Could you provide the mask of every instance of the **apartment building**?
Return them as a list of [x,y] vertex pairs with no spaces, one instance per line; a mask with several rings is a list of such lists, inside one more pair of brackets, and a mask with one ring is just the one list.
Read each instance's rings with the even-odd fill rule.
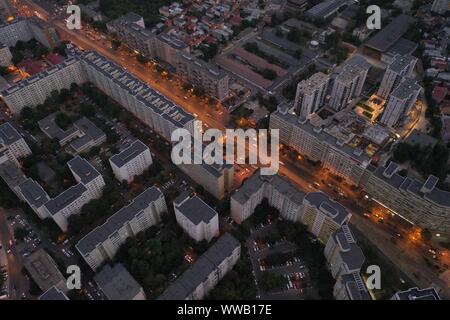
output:
[[280,143],[286,145],[315,162],[321,162],[322,166],[328,169],[331,173],[344,178],[354,185],[358,185],[371,159],[363,150],[350,146],[348,141],[343,141],[330,134],[327,129],[323,129],[314,125],[308,120],[303,120],[291,112],[288,105],[282,103],[277,111],[271,114],[270,121],[270,129],[279,129],[280,139]]
[[234,266],[240,258],[241,250],[241,244],[230,234],[226,233],[217,240],[201,257],[196,260],[190,268],[186,271],[159,296],[158,300],[203,300],[208,294],[219,282]]
[[294,108],[297,115],[303,119],[307,119],[310,114],[314,113],[324,104],[330,80],[329,76],[319,71],[309,78],[298,83],[294,105]]
[[8,107],[13,114],[19,114],[25,106],[34,107],[45,102],[46,99],[50,96],[51,92],[55,90],[59,91],[62,89],[70,89],[71,83],[81,84],[87,81],[87,80],[81,66],[81,62],[79,58],[71,58],[66,60],[62,63],[54,66],[44,71],[22,81],[1,92],[0,94]]
[[363,65],[354,63],[356,64],[349,64],[345,65],[341,71],[334,80],[334,81],[331,93],[330,105],[334,110],[339,111],[346,107],[351,100],[361,95],[362,91],[369,69]]
[[312,193],[308,193],[304,198],[303,204],[301,208],[301,222],[306,225],[309,231],[316,236],[319,241],[326,243],[332,234],[348,222],[351,218],[351,214],[345,207],[329,198],[327,195],[322,192],[314,192]]
[[399,54],[394,57],[392,62],[387,68],[383,77],[382,81],[378,90],[377,95],[387,100],[391,92],[396,89],[403,79],[412,77],[413,73],[417,60],[417,58],[410,56],[404,56]]
[[432,4],[431,11],[435,12],[439,14],[445,14],[450,8],[449,9],[449,4],[447,0],[434,0]]
[[85,236],[76,244],[76,248],[89,266],[94,270],[103,265],[105,261],[112,260],[120,246],[130,237],[135,236],[139,233],[160,222],[162,214],[167,212],[167,208],[163,193],[157,187],[152,187],[147,189],[139,195],[128,205],[119,210],[113,215],[103,224],[95,228]]
[[83,206],[92,200],[100,197],[102,193],[102,190],[105,185],[104,179],[101,175],[91,164],[81,157],[77,156],[68,162],[68,165],[78,184],[67,189],[56,197],[45,203],[44,208],[45,217],[51,217],[60,228],[60,229],[67,232],[68,224],[68,218],[72,215],[80,213]]
[[296,188],[286,180],[278,175],[266,176],[257,171],[251,177],[247,179],[239,189],[234,192],[230,199],[230,210],[232,219],[239,224],[252,215],[257,205],[261,203],[264,198],[268,199],[269,204],[279,210],[282,217],[288,220],[296,222],[300,220],[301,208],[305,194]]
[[156,47],[156,57],[160,60],[166,63],[175,68],[176,68],[177,64],[177,54],[180,52],[189,52],[189,47],[185,43],[176,37],[172,35],[166,33],[162,33],[157,35],[155,41]]
[[28,145],[23,138],[19,133],[10,123],[6,122],[0,126],[0,150],[7,148],[12,155],[17,159],[26,157],[32,154],[32,152]]
[[422,89],[414,79],[408,78],[403,80],[391,94],[384,111],[380,122],[384,124],[389,127],[393,127],[397,125],[411,110],[417,99]]
[[129,146],[119,153],[113,156],[109,160],[110,164],[114,174],[117,180],[122,181],[126,180],[129,184],[135,177],[140,175],[151,166],[153,162],[150,150],[144,143],[139,140],[136,140]]
[[15,46],[18,41],[26,42],[35,39],[43,45],[51,49],[59,45],[59,38],[54,28],[46,22],[35,17],[28,18],[18,17],[18,18],[0,25],[0,37],[2,43],[9,47]]
[[0,152],[0,175],[5,182],[12,191],[20,198],[19,186],[28,179],[21,170],[18,163],[10,160],[8,158],[4,153]]
[[27,203],[34,212],[38,215],[40,219],[44,219],[48,217],[48,216],[44,208],[45,204],[50,200],[50,198],[46,191],[43,189],[41,185],[34,180],[29,178],[22,183],[18,186],[18,194],[19,198]]
[[396,163],[392,162],[386,167],[379,167],[369,166],[366,177],[361,181],[361,185],[364,189],[373,199],[408,221],[424,229],[436,232],[450,233],[450,192],[444,191],[437,188],[438,178],[431,175],[424,183],[410,178],[401,176],[398,172],[401,168]]
[[27,42],[33,39],[33,35],[30,30],[27,19],[22,17],[19,17],[9,22],[5,22],[4,24],[0,24],[0,34],[1,42],[5,45],[9,47],[15,46],[18,41],[22,41]]
[[99,272],[94,276],[94,280],[105,295],[110,300],[145,300],[146,296],[143,289],[126,269],[122,264],[118,263],[113,266],[107,265]]
[[170,101],[160,94],[116,64],[95,52],[91,51],[86,53],[82,54],[81,58],[83,62],[83,69],[86,74],[87,79],[106,94],[116,101],[164,138],[170,141],[172,132],[176,129],[180,128],[184,128],[188,130],[193,134],[195,117]]
[[193,180],[204,188],[208,192],[216,198],[221,199],[232,190],[234,177],[234,166],[226,164],[218,165],[220,164],[208,164],[205,163],[201,164],[181,164],[177,166],[180,169]]
[[176,219],[181,228],[192,238],[196,241],[199,242],[203,240],[210,241],[219,234],[219,224],[218,213],[197,196],[190,196],[186,191],[179,196],[175,200],[173,203]]
[[333,293],[336,300],[371,300],[370,296],[367,289],[363,279],[361,278],[360,273],[356,272],[351,272],[353,273],[343,274],[338,277],[334,286]]
[[195,87],[203,88],[207,95],[221,101],[228,97],[229,93],[229,78],[228,74],[211,64],[196,58],[188,53],[186,52],[178,52],[177,57],[176,71],[178,76],[186,82],[190,83]]
[[12,55],[10,51],[9,47],[4,44],[0,42],[0,66],[5,67],[11,66],[12,64]]
[[412,301],[417,300],[441,300],[440,296],[438,294],[434,288],[430,287],[431,288],[420,289],[416,287],[403,291],[400,291],[395,294],[391,299],[392,300],[408,300]]
[[364,254],[359,246],[357,245],[356,240],[348,225],[346,224],[331,235],[326,243],[324,254],[331,272],[331,274],[335,279],[344,274],[349,274],[355,272],[359,274],[365,260]]

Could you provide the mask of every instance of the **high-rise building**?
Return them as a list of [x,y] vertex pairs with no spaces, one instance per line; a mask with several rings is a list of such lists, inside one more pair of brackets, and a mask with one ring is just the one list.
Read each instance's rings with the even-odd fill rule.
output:
[[450,192],[445,191],[437,188],[438,178],[434,176],[430,176],[424,183],[410,178],[401,176],[398,172],[401,167],[392,161],[387,167],[379,167],[369,166],[365,178],[361,180],[361,185],[370,196],[398,215],[423,229],[427,229],[434,232],[439,232],[446,233],[450,232]]
[[408,114],[415,103],[422,89],[417,83],[414,79],[408,78],[403,80],[400,84],[391,94],[386,106],[380,122],[384,124],[389,127],[393,127],[397,125],[402,118]]
[[321,192],[315,192],[305,195],[301,209],[301,222],[306,225],[309,231],[316,236],[319,241],[326,243],[332,234],[344,225],[347,224],[351,217],[351,213],[347,209],[337,202],[334,201],[325,194]]
[[46,22],[35,17],[27,18],[20,17],[0,25],[0,39],[2,43],[10,47],[15,46],[18,41],[27,42],[34,38],[43,45],[49,48],[53,48],[59,45],[59,38],[54,28]]
[[194,262],[190,268],[186,271],[159,296],[158,300],[200,300],[204,298],[234,266],[239,260],[241,252],[241,244],[231,234],[227,233],[222,236],[199,258]]
[[139,195],[128,205],[124,207],[111,216],[105,223],[95,228],[85,236],[76,244],[76,248],[91,269],[95,270],[107,260],[113,260],[116,253],[120,246],[130,237],[135,236],[140,232],[145,230],[161,221],[161,215],[167,212],[167,206],[162,192],[157,187],[152,187],[147,189]]
[[364,254],[356,242],[356,240],[348,225],[346,224],[331,235],[326,243],[324,254],[332,275],[336,279],[341,275],[355,272],[360,273],[361,268],[365,260]]
[[140,175],[151,166],[153,162],[150,150],[144,143],[139,140],[136,140],[128,147],[118,154],[115,155],[110,158],[109,161],[114,174],[117,180],[122,181],[126,180],[129,184],[135,177]]
[[296,188],[286,180],[278,175],[268,176],[261,175],[258,170],[251,177],[247,179],[239,189],[234,192],[230,199],[231,216],[236,223],[241,223],[246,219],[252,215],[257,205],[261,203],[265,197],[271,206],[275,207],[280,211],[280,215],[285,219],[296,222],[300,221],[301,208],[305,194]]
[[326,129],[313,125],[310,121],[300,119],[294,114],[290,112],[288,105],[280,105],[277,111],[271,114],[270,121],[270,129],[279,129],[280,143],[289,146],[299,153],[316,162],[320,161],[324,167],[334,174],[343,177],[353,184],[358,185],[361,178],[371,160],[369,156],[360,149],[350,146],[347,141],[343,141],[330,134]]
[[198,242],[203,240],[210,241],[219,234],[219,224],[218,213],[197,196],[191,196],[187,193],[183,193],[177,197],[173,203],[176,220],[183,230],[193,239]]
[[368,68],[363,65],[355,63],[356,64],[349,64],[345,65],[334,81],[331,94],[330,105],[334,110],[339,111],[347,106],[348,103],[353,99],[361,95],[363,88],[368,72]]
[[228,74],[211,64],[196,58],[188,53],[186,52],[178,52],[177,57],[176,71],[178,76],[195,87],[202,88],[207,95],[221,101],[228,97],[229,91],[229,78]]
[[315,112],[324,104],[325,98],[328,88],[330,77],[322,72],[318,72],[309,78],[298,83],[294,105],[295,110],[297,115],[304,119],[305,119],[311,114]]
[[377,94],[382,98],[387,99],[392,91],[397,88],[403,79],[407,78],[412,76],[417,60],[418,59],[412,56],[408,56],[396,55],[393,61],[387,68],[384,75]]

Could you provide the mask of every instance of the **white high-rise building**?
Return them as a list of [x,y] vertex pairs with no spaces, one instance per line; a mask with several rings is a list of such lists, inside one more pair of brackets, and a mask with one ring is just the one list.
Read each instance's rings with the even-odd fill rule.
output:
[[335,78],[331,94],[330,106],[335,110],[338,111],[346,107],[349,102],[353,99],[361,95],[364,84],[369,70],[361,65],[355,64],[346,64],[343,68],[339,75]]
[[412,76],[417,60],[418,59],[412,56],[408,56],[396,55],[393,61],[387,68],[384,75],[377,94],[382,98],[387,99],[392,91],[397,88],[403,79]]
[[415,103],[419,94],[422,89],[417,83],[414,79],[408,78],[403,80],[399,86],[392,92],[388,101],[381,119],[381,123],[382,123],[389,127],[395,127],[402,118],[409,113],[412,107]]
[[173,201],[176,220],[183,230],[193,239],[198,242],[203,240],[210,241],[219,234],[219,226],[218,213],[197,196],[191,197],[188,193],[183,193]]
[[330,77],[322,72],[318,72],[309,78],[298,83],[294,105],[295,111],[296,109],[296,114],[305,119],[311,114],[317,111],[324,103],[325,98],[327,91],[330,79]]
[[76,248],[89,266],[94,270],[101,266],[106,260],[112,260],[120,246],[130,237],[135,236],[140,232],[145,230],[161,221],[161,215],[167,212],[167,205],[163,194],[157,187],[152,187],[147,189],[139,195],[127,206],[122,208],[113,215],[103,224],[93,230],[84,237],[76,244]]
[[128,147],[118,154],[112,156],[109,160],[111,166],[114,174],[117,180],[121,181],[126,180],[129,184],[135,177],[140,175],[151,166],[153,162],[150,150],[144,143],[139,140],[136,140]]

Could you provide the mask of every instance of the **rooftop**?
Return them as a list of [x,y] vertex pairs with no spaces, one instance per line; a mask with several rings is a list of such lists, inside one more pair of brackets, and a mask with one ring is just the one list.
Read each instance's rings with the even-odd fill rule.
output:
[[66,280],[58,269],[55,262],[44,249],[39,249],[26,258],[24,265],[30,275],[36,283],[40,288],[41,290],[46,291],[55,286],[61,289],[61,286],[66,286]]
[[234,250],[240,247],[240,243],[233,236],[227,233],[222,236],[186,271],[159,296],[158,300],[184,300],[202,283],[207,280],[208,276],[217,269],[218,266],[227,258],[232,255]]
[[0,141],[4,144],[8,146],[16,142],[21,139],[22,139],[22,137],[16,129],[8,122],[5,123],[1,125],[0,126]]
[[79,157],[81,156],[76,156],[67,163],[69,167],[73,174],[79,177],[81,183],[85,184],[85,185],[89,183],[100,175],[100,174],[86,159]]
[[401,291],[396,293],[395,296],[398,300],[441,300],[438,294],[434,288],[418,289],[420,288],[415,287],[405,291]]
[[174,206],[188,219],[196,226],[202,222],[208,224],[218,213],[201,199],[197,196],[190,197],[186,191],[176,198],[174,202]]
[[39,297],[39,300],[69,300],[69,299],[65,294],[65,293],[54,286],[53,286],[45,292]]
[[322,192],[312,192],[314,193],[309,193],[305,196],[305,200],[315,207],[324,214],[330,218],[336,223],[340,225],[344,224],[349,218],[350,214],[346,208],[339,203],[332,200],[327,195]]
[[116,232],[128,222],[138,215],[153,202],[160,198],[164,197],[161,191],[155,187],[150,187],[135,198],[129,205],[124,207],[111,216],[105,223],[97,227],[90,232],[77,243],[76,248],[83,256],[88,254],[105,241],[115,232]]
[[34,180],[29,177],[26,181],[19,185],[20,192],[26,201],[32,206],[38,208],[42,207],[46,203],[50,200],[50,199],[46,191],[42,187],[41,185]]
[[121,152],[119,154],[113,155],[110,159],[110,161],[118,167],[120,168],[122,167],[134,159],[139,155],[143,153],[144,151],[149,150],[147,146],[142,142],[140,140],[136,140],[129,146]]
[[389,50],[406,32],[416,19],[410,16],[402,14],[392,20],[388,25],[383,28],[365,44],[368,47],[378,51],[385,52]]
[[142,288],[126,269],[123,265],[119,263],[113,266],[107,265],[99,272],[93,277],[95,281],[109,300],[133,300],[141,291],[142,293]]

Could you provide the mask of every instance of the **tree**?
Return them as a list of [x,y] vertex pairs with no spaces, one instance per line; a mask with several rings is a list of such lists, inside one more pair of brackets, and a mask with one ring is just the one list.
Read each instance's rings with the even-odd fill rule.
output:
[[22,227],[19,227],[14,230],[14,238],[19,241],[23,241],[24,239],[28,234],[27,230],[26,229]]

